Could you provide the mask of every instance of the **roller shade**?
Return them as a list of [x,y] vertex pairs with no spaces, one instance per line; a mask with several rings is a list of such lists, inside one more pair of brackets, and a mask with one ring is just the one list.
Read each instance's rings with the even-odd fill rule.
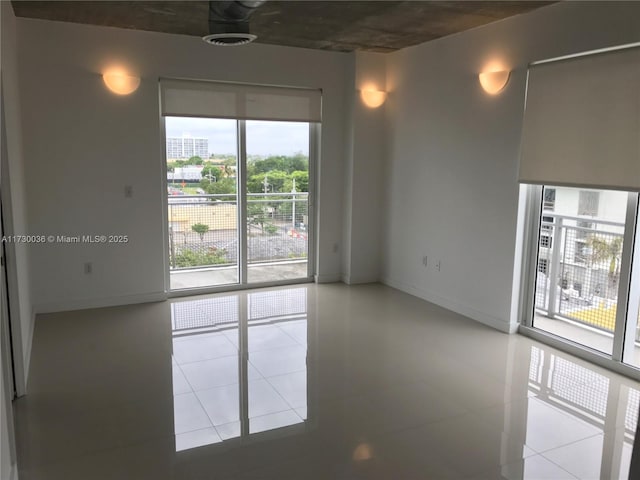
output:
[[529,72],[521,149],[519,179],[521,183],[596,187],[634,191],[640,190],[640,47],[619,50],[530,66]]
[[317,90],[211,82],[180,80],[161,80],[161,110],[163,116],[188,116],[259,120],[321,122],[321,91]]

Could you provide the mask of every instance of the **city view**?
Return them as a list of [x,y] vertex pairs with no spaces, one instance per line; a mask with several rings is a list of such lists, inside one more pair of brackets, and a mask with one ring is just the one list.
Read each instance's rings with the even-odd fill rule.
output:
[[[246,161],[242,167],[246,172],[246,184],[240,189],[238,173],[237,126],[236,120],[177,118],[168,116],[166,141],[169,227],[169,259],[172,289],[194,288],[239,283],[245,257],[246,282],[257,283],[307,277],[308,235],[309,149],[309,123],[246,121]],[[241,254],[242,236],[246,236],[246,254]],[[246,201],[238,202],[241,190],[246,190]],[[246,224],[245,230],[240,228],[242,218]]]

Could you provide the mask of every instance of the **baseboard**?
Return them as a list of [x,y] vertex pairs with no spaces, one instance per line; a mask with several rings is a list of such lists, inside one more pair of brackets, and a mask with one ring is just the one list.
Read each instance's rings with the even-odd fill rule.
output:
[[128,305],[134,304],[155,302],[167,300],[167,296],[166,292],[155,292],[153,293],[102,298],[96,299],[84,299],[55,302],[44,302],[37,305],[36,310],[37,314],[51,313],[67,311]]
[[348,275],[350,276],[344,275],[346,276],[342,276],[342,282],[349,285],[369,284],[372,283],[379,283],[380,279],[376,276],[368,276]]
[[339,274],[316,274],[315,277],[315,282],[320,284],[321,283],[333,283],[340,282],[341,280],[341,275]]
[[518,324],[510,324],[496,317],[468,306],[425,290],[416,287],[389,277],[385,277],[380,281],[384,284],[442,307],[464,316],[495,329],[505,333],[516,333],[518,328]]

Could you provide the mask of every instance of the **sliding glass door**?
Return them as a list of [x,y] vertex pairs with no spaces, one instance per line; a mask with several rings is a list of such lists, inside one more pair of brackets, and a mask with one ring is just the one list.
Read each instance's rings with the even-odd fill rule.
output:
[[530,316],[525,320],[525,324],[537,330],[606,356],[615,362],[640,367],[640,336],[638,330],[640,295],[640,241],[638,237],[638,194],[623,191],[546,186],[529,186],[529,212],[534,228],[531,237],[532,252],[529,268],[530,287],[532,291]]
[[291,122],[246,121],[247,162],[246,175],[247,248],[247,283],[258,283],[299,278],[308,276],[309,228],[309,150],[310,128],[309,123]]
[[166,137],[168,226],[170,282],[171,290],[211,287],[236,284],[240,283],[240,238],[239,231],[238,146],[237,124],[236,120],[199,118],[167,117],[165,121]]
[[592,360],[640,378],[640,372],[627,367],[640,367],[637,325],[640,290],[640,253],[638,243],[638,193],[640,189],[640,163],[638,155],[638,137],[640,98],[637,91],[640,57],[639,45],[622,45],[617,47],[532,62],[528,69],[522,127],[518,180],[528,194],[528,205],[525,224],[530,228],[526,246],[528,270],[526,300],[522,310],[526,332],[539,336]]
[[169,280],[171,290],[207,289],[248,284],[271,284],[308,279],[314,274],[308,261],[312,229],[310,198],[314,135],[317,129],[309,122],[264,121],[168,116],[165,120],[166,141]]

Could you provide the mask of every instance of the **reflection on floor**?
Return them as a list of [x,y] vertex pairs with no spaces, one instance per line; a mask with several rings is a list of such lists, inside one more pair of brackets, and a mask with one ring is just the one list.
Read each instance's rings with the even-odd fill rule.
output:
[[640,400],[640,384],[519,335],[505,335],[426,302],[380,285],[350,287],[337,284],[301,286],[220,294],[161,303],[46,315],[37,319],[28,395],[16,401],[20,479],[29,479],[278,479],[330,480],[336,479],[527,478],[627,478]]
[[[302,423],[307,417],[307,311],[306,288],[298,288],[267,292],[255,292],[244,296],[234,295],[223,296],[202,300],[177,302],[172,305],[174,414],[177,451],[215,443],[260,432]],[[240,323],[240,311],[247,312]]]

